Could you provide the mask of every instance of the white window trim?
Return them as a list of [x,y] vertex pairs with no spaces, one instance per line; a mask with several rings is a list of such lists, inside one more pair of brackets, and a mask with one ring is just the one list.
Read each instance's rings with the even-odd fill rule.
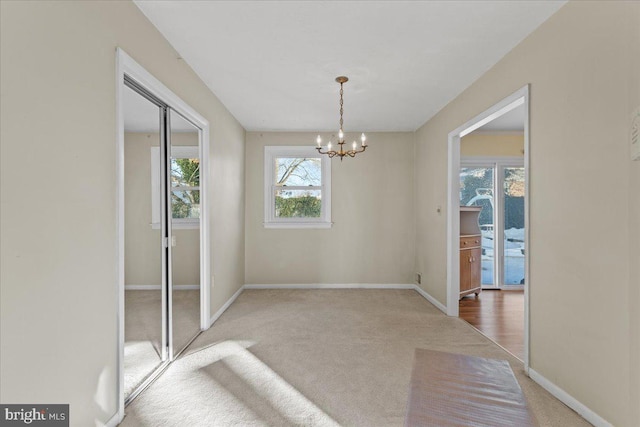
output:
[[[151,149],[151,180],[152,214],[151,229],[161,229],[160,218],[160,154],[159,147],[153,146]],[[199,146],[171,146],[171,158],[199,158]],[[200,229],[200,218],[181,218],[179,219],[172,219],[172,229]],[[200,186],[196,189],[200,190]]]
[[462,167],[473,167],[477,166],[484,167],[484,166],[491,167],[497,165],[511,167],[524,167],[524,157],[493,156],[461,156],[460,161]]
[[[329,228],[332,226],[331,217],[331,160],[328,156],[319,154],[313,146],[265,146],[264,159],[264,228],[285,228],[296,229]],[[299,218],[279,218],[275,217],[275,199],[274,195],[275,161],[279,157],[293,157],[316,158],[321,159],[321,174],[322,184],[320,188],[322,195],[321,217],[317,219]]]

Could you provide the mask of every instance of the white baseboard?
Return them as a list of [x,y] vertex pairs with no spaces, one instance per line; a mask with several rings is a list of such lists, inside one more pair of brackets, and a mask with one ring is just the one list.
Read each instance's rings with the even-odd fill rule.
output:
[[229,299],[211,318],[209,322],[209,328],[219,318],[238,297],[245,289],[330,289],[415,289],[415,285],[411,284],[363,284],[357,283],[355,284],[246,284],[239,289]]
[[243,289],[414,289],[414,284],[369,284],[365,283],[343,284],[323,284],[312,283],[308,284],[245,284]]
[[529,370],[529,377],[559,400],[583,417],[583,418],[596,427],[613,427],[613,425],[597,414],[565,391],[531,368]]
[[119,411],[116,411],[116,412],[112,418],[107,421],[104,425],[106,427],[117,427],[120,422],[122,421],[121,418]]
[[226,311],[231,304],[235,301],[245,288],[244,286],[241,286],[229,299],[210,319],[209,323],[209,327],[211,327],[216,320]]
[[312,283],[308,284],[245,284],[243,289],[328,289],[411,289],[416,291],[437,308],[446,314],[446,307],[416,284],[370,284],[364,283],[342,284],[323,284]]
[[[125,291],[130,290],[161,290],[161,285],[138,285],[132,284],[130,285],[125,285]],[[194,284],[192,285],[174,285],[172,289],[178,291],[185,290],[200,290],[200,285]]]
[[447,314],[447,311],[446,306],[441,303],[436,299],[416,284],[417,285],[413,285],[413,289],[414,289],[422,296],[428,301],[445,314]]

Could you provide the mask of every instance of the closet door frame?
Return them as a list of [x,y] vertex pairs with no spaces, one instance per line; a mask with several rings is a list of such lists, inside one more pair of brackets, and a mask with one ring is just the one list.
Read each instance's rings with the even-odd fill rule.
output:
[[[124,298],[124,179],[124,120],[123,93],[125,89],[125,76],[170,108],[174,110],[188,120],[199,129],[199,147],[201,180],[200,185],[201,208],[200,217],[200,330],[206,330],[210,325],[210,295],[211,273],[209,220],[209,192],[207,179],[209,175],[209,159],[210,127],[208,121],[152,75],[120,48],[116,48],[116,202],[116,210],[115,214],[117,238],[116,257],[117,281],[117,358],[117,413],[113,415],[119,424],[124,417]],[[146,383],[151,383],[164,369],[158,369]],[[171,314],[169,310],[163,327],[171,325]],[[172,333],[169,329],[164,331],[169,338]],[[169,130],[168,124],[164,124],[164,132]],[[170,249],[169,238],[164,243]],[[170,235],[170,226],[167,234],[163,232],[163,236]],[[173,355],[168,351],[168,361]],[[163,228],[169,223],[165,219]],[[168,111],[164,108],[166,116]]]

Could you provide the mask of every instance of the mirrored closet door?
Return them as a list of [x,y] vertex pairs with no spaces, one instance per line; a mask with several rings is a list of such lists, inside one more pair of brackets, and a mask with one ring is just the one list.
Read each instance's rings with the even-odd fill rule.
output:
[[199,145],[201,130],[134,81],[125,78],[123,101],[124,109],[125,218],[124,355],[124,396],[126,404],[135,398],[200,332],[200,161]]

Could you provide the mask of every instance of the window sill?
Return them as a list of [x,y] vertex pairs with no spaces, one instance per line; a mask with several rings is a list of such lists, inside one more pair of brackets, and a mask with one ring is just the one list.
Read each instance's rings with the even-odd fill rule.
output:
[[[199,222],[194,222],[190,223],[173,223],[172,226],[173,229],[197,229],[201,228]],[[161,229],[161,224],[159,223],[152,223],[150,224],[152,229],[157,230]]]
[[277,229],[327,229],[332,227],[333,223],[331,222],[264,222],[264,228]]

